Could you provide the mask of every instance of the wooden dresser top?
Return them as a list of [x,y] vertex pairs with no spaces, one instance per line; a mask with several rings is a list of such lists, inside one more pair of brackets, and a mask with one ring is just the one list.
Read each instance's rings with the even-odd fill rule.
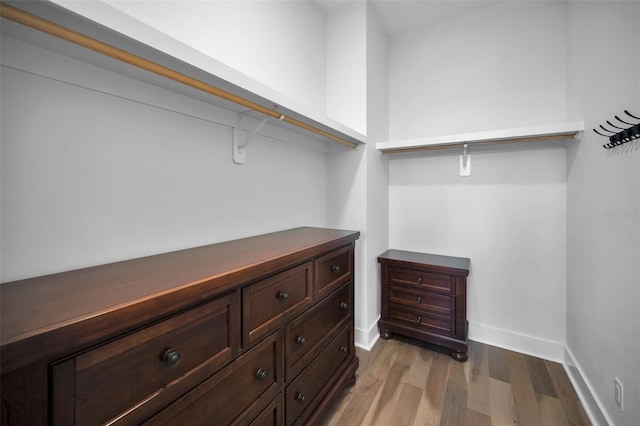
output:
[[150,321],[197,303],[235,287],[354,241],[359,237],[359,232],[305,227],[114,263],[7,283],[0,285],[0,324],[2,367],[3,373],[44,357],[63,352],[65,347],[78,346],[124,331],[144,321]]
[[428,265],[430,269],[439,270],[444,272],[455,273],[461,275],[468,276],[470,267],[470,258],[465,258],[441,255],[390,249],[377,258],[380,263],[411,265],[417,267],[424,267]]

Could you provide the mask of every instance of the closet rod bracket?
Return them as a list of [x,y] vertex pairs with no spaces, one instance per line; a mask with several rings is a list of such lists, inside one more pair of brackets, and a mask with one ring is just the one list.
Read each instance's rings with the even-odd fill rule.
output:
[[[238,119],[237,126],[232,128],[232,151],[234,164],[244,164],[246,161],[246,147],[249,143],[263,127],[267,122],[269,118],[265,118],[256,128],[251,134],[244,138],[242,138],[242,131],[241,121],[242,115],[238,113]],[[284,115],[281,115],[279,119],[284,120]]]
[[463,151],[461,155],[459,156],[460,168],[460,176],[465,177],[471,176],[470,175],[470,160],[471,162],[470,156],[468,153],[468,144],[464,143],[463,147]]

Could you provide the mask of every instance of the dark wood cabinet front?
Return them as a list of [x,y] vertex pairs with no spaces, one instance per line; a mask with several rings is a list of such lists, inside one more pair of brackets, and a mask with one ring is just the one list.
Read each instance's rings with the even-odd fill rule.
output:
[[464,361],[468,358],[468,329],[466,315],[466,278],[469,273],[470,259],[396,250],[390,250],[378,257],[382,274],[381,291],[382,313],[378,324],[382,338],[391,338],[394,333],[405,335],[443,346],[452,349],[451,355],[455,360]]
[[[149,421],[147,425],[211,425],[216,424],[227,425],[237,420],[240,424],[246,424],[260,412],[270,400],[278,394],[282,386],[281,345],[281,337],[279,333],[263,341],[240,357],[233,363],[197,387]],[[221,398],[220,395],[233,395],[228,398]]]
[[286,407],[286,425],[304,424],[307,417],[318,403],[325,386],[329,385],[332,379],[327,382],[327,378],[335,378],[340,368],[344,366],[347,359],[352,356],[350,342],[353,338],[348,327],[325,347],[317,358],[316,362],[311,363],[295,380],[287,386],[285,395]]
[[[318,424],[345,387],[353,382],[358,364],[353,342],[353,261],[357,232],[315,228],[299,228],[291,230],[1,285],[2,342],[0,357],[2,376],[2,424],[99,425],[180,424],[189,425],[249,425]],[[290,397],[295,387],[304,397]]]
[[317,298],[329,293],[350,280],[353,274],[354,255],[352,250],[347,247],[341,249],[323,256],[315,260],[315,288],[314,292]]
[[287,319],[311,303],[311,285],[312,281],[311,272],[311,261],[302,265],[295,267],[243,288],[242,292],[243,306],[243,345],[248,345],[281,325]]
[[299,373],[300,369],[308,363],[308,359],[316,355],[318,350],[329,340],[334,337],[341,327],[351,320],[352,285],[346,285],[341,288],[308,311],[287,325],[285,329],[285,350],[287,362],[286,369],[288,379]]
[[[239,331],[235,323],[228,320],[237,314],[239,308],[235,292],[170,318],[52,366],[52,394],[56,397],[53,412],[54,424],[59,418],[73,419],[73,423],[85,425],[101,424],[121,418],[138,418],[158,407],[158,398],[163,403],[169,402],[174,390],[184,375],[207,375],[231,360],[238,350],[239,342]],[[71,409],[71,414],[64,411]]]

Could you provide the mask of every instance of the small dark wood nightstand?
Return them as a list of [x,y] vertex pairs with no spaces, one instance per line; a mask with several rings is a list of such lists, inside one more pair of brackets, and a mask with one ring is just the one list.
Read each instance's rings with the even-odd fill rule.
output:
[[466,317],[466,278],[469,273],[470,259],[397,250],[392,249],[379,256],[378,261],[381,265],[382,277],[381,281],[382,289],[381,293],[382,313],[378,324],[382,338],[389,339],[396,333],[446,347],[452,350],[451,357],[462,362],[468,359],[468,323]]

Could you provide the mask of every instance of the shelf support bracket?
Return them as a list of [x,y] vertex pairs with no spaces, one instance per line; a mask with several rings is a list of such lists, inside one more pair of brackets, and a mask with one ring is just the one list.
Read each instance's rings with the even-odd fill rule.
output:
[[470,156],[468,153],[468,144],[464,143],[463,147],[463,151],[461,155],[459,156],[460,168],[460,176],[465,177],[471,176],[470,175],[470,160],[471,162]]
[[251,134],[247,137],[242,140],[241,119],[242,115],[238,114],[238,122],[237,126],[232,129],[233,132],[232,137],[232,151],[233,159],[234,163],[239,164],[244,164],[246,161],[246,147],[250,141],[251,141],[267,122],[269,118],[265,118]]

